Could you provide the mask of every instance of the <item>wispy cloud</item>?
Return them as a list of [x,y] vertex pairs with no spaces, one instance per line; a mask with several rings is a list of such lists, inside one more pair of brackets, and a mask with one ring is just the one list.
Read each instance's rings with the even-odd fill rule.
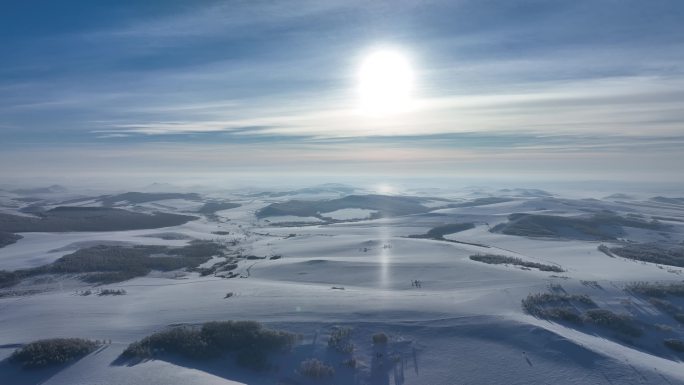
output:
[[[382,164],[384,168],[400,158],[406,169],[448,168],[469,161],[484,170],[507,161],[531,164],[542,161],[577,170],[591,163],[597,170],[636,167],[629,158],[638,151],[650,167],[678,171],[657,162],[674,163],[684,130],[684,28],[676,16],[684,7],[676,1],[614,3],[590,1],[553,2],[541,7],[538,2],[409,1],[375,2],[305,0],[300,2],[236,2],[160,8],[149,14],[105,12],[95,2],[84,8],[81,24],[44,26],[27,35],[15,21],[5,19],[11,41],[0,39],[11,52],[0,66],[0,122],[3,152],[20,145],[22,152],[52,146],[50,164],[58,164],[59,151],[66,160],[72,150],[102,160],[79,144],[85,143],[109,153],[141,159],[146,163],[176,168],[181,160],[199,168],[211,164],[240,168],[267,167],[268,162],[299,167],[312,163]],[[377,119],[358,113],[355,77],[360,55],[377,44],[393,44],[411,56],[417,75],[415,102],[410,112]],[[126,15],[114,19],[101,15]],[[174,148],[167,154],[162,145]]]
[[[317,137],[354,137],[408,135],[429,135],[460,132],[507,132],[547,134],[576,134],[669,135],[681,133],[684,111],[684,79],[652,77],[613,77],[607,79],[566,81],[551,83],[521,85],[515,94],[491,93],[416,99],[414,109],[403,114],[378,119],[365,116],[356,109],[354,98],[340,99],[327,106],[313,95],[302,96],[296,100],[273,100],[270,105],[261,107],[223,104],[192,104],[185,109],[182,103],[140,112],[139,121],[132,120],[95,123],[99,127],[91,132],[119,132],[157,135],[240,130],[241,134],[310,136]],[[161,114],[181,119],[185,117],[193,120],[164,121],[148,120]],[[201,115],[213,118],[206,121]]]

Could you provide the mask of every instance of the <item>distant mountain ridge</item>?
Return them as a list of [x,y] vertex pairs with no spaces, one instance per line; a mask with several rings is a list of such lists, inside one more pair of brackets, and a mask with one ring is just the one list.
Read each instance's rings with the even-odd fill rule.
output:
[[60,185],[53,185],[46,187],[26,188],[10,190],[12,192],[21,195],[46,194],[63,193],[68,191],[66,188]]
[[343,184],[331,183],[323,184],[294,190],[280,191],[267,191],[248,194],[249,196],[258,197],[282,197],[290,195],[299,195],[310,194],[312,195],[328,193],[343,195],[352,194],[357,191],[357,188]]
[[279,216],[321,217],[321,213],[331,212],[342,209],[355,208],[371,210],[378,212],[370,218],[404,215],[420,213],[429,211],[431,210],[421,204],[422,199],[413,197],[378,195],[373,194],[369,195],[350,195],[342,198],[330,200],[314,201],[293,200],[281,203],[273,203],[256,212],[257,218]]
[[651,198],[651,201],[655,201],[655,202],[671,204],[678,205],[684,205],[684,197],[668,197],[659,196]]

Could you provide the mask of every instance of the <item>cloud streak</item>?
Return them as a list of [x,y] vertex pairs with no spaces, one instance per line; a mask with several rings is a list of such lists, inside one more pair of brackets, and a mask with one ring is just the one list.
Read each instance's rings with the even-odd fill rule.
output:
[[[684,131],[684,29],[677,16],[684,13],[684,5],[676,1],[596,1],[550,2],[543,5],[530,0],[483,2],[470,1],[324,2],[307,0],[293,3],[263,2],[197,3],[190,7],[147,5],[131,10],[92,3],[79,9],[83,17],[63,25],[48,17],[49,10],[26,10],[43,14],[46,23],[27,33],[21,21],[36,14],[10,9],[0,21],[6,33],[0,39],[7,60],[0,64],[0,126],[4,159],[49,150],[49,163],[71,165],[73,152],[100,159],[82,144],[123,157],[130,156],[159,170],[166,161],[170,171],[179,167],[170,154],[199,168],[222,163],[221,147],[231,152],[230,169],[268,169],[267,162],[301,168],[311,163],[386,165],[399,158],[405,170],[447,169],[465,160],[482,169],[503,166],[505,160],[533,165],[546,159],[575,174],[585,167],[606,171],[616,168],[625,173],[636,166],[629,159],[637,151],[653,170],[667,170],[669,179],[682,176],[673,168]],[[360,56],[373,47],[389,44],[406,50],[416,68],[417,87],[413,109],[403,114],[376,120],[358,113],[355,76]],[[205,159],[204,153],[216,156],[202,164],[191,159]],[[174,147],[168,154],[160,149],[167,145]]]

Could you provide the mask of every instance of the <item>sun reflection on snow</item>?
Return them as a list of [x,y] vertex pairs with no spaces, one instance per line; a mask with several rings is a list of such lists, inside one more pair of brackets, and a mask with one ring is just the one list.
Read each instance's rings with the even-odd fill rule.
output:
[[380,287],[385,288],[389,287],[390,283],[390,259],[391,257],[390,228],[382,224],[379,228],[379,268],[379,277]]

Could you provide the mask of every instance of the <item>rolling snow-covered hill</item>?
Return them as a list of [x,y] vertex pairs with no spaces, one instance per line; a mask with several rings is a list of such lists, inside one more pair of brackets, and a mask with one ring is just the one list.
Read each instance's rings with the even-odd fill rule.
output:
[[[0,384],[311,384],[684,384],[684,354],[668,347],[663,341],[684,339],[682,324],[653,297],[631,289],[634,282],[681,284],[684,265],[666,265],[619,254],[619,248],[656,242],[674,251],[684,246],[684,207],[678,199],[631,200],[625,193],[604,199],[573,199],[535,190],[513,189],[475,198],[451,197],[358,195],[358,189],[297,190],[295,195],[251,192],[209,196],[187,193],[178,196],[161,193],[119,194],[130,199],[79,197],[86,207],[97,201],[108,210],[126,210],[137,227],[105,230],[84,226],[64,232],[12,230],[22,238],[0,249],[0,270],[13,275],[0,291]],[[255,320],[269,327],[301,335],[291,351],[271,353],[268,370],[244,369],[227,357],[203,360],[162,354],[141,362],[121,364],[119,356],[128,345],[152,334],[182,325],[189,329],[208,321]],[[155,246],[164,248],[144,258],[162,257],[197,241],[213,242],[223,251],[205,257],[202,264],[188,269],[152,270],[147,274],[106,284],[84,282],[84,273],[46,268],[75,252],[99,245],[117,256],[132,247]],[[17,349],[31,341],[58,337],[71,337],[105,341],[97,351],[67,364],[32,370],[24,369],[6,359]],[[585,296],[594,303],[589,310],[573,304],[569,309],[585,321],[576,323],[529,313],[521,304],[531,294],[546,294],[558,301]],[[45,210],[30,215],[36,221],[49,216],[59,200],[43,196],[29,203],[16,199],[36,191],[14,191],[3,203],[6,214],[30,204]],[[612,312],[640,332],[628,335],[610,325],[591,319],[591,309]],[[335,375],[314,380],[302,374],[300,362],[312,357],[333,368]],[[147,226],[137,216],[163,215],[193,216],[165,227]],[[349,328],[349,351],[337,352],[328,345],[337,328]],[[684,299],[669,292],[658,298],[676,309],[684,308]],[[488,264],[469,257],[486,255],[506,257],[514,263]],[[383,332],[389,339],[381,348],[371,336]],[[108,289],[123,291],[125,295],[97,295]],[[527,266],[553,266],[557,272]],[[200,210],[207,203],[217,210]],[[296,195],[306,192],[306,201]]]

